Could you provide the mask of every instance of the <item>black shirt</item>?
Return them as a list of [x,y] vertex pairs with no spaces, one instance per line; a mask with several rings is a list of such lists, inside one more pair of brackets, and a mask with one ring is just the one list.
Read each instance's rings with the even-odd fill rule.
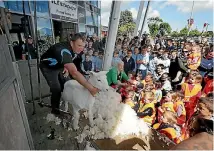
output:
[[56,68],[54,69],[63,68],[64,66],[64,64],[71,63],[73,63],[73,61],[76,57],[76,56],[73,51],[69,43],[67,42],[63,42],[65,43],[58,43],[50,47],[41,57],[41,62],[48,66],[50,68]]

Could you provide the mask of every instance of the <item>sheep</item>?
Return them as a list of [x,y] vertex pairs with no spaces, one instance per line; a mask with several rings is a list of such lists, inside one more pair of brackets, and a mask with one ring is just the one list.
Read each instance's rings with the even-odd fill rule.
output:
[[[78,81],[72,80],[68,80],[64,85],[64,89],[62,93],[62,101],[64,101],[69,103],[72,105],[73,113],[73,126],[74,130],[77,130],[79,128],[78,125],[80,116],[79,111],[80,110],[84,109],[88,110],[89,118],[89,122],[92,127],[93,125],[93,117],[92,108],[93,106],[95,101],[95,97],[92,96],[89,91],[77,82]],[[90,77],[88,80],[88,82],[92,84],[95,87],[102,91],[105,91],[109,89],[109,87],[106,76],[107,71],[102,71],[97,73],[93,72],[90,72]],[[67,106],[65,110],[67,111],[68,107]]]

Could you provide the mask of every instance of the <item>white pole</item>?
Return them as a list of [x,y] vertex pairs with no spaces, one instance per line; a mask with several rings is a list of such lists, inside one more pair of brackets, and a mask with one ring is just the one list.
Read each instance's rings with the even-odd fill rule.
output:
[[115,44],[118,28],[120,16],[120,14],[121,10],[120,12],[121,1],[112,1],[112,7],[111,14],[109,22],[109,27],[108,31],[109,31],[106,44],[106,48],[104,58],[103,70],[106,71],[110,69],[111,68],[111,64],[114,50],[115,46]]
[[189,36],[190,28],[191,30],[190,22],[192,18],[193,14],[194,2],[194,0],[193,1],[192,7],[191,14],[188,24],[188,31],[187,36]]
[[142,15],[144,4],[144,0],[141,0],[139,8],[137,17],[136,22],[136,26],[134,32],[134,36],[137,36],[138,35],[138,31],[140,22]]
[[149,10],[150,0],[148,0],[147,6],[144,17],[142,25],[141,30],[139,34],[140,39],[141,37],[145,23],[145,22],[147,18],[148,10]]

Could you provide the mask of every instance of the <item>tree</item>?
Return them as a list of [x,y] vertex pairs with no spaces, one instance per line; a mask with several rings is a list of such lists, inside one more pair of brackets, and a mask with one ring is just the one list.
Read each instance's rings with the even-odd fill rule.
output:
[[121,11],[120,19],[118,29],[119,27],[118,31],[118,35],[124,35],[124,34],[128,35],[134,32],[135,27],[136,25],[133,20],[132,13],[131,11],[127,10],[123,11]]
[[170,34],[172,29],[171,30],[171,25],[170,27],[169,23],[165,22],[161,22],[163,23],[160,23],[159,28],[159,30],[165,32],[161,35],[163,36],[167,33],[168,34]]
[[151,36],[153,37],[157,35],[157,34],[161,34],[159,35],[164,36],[166,34],[170,34],[171,32],[171,26],[168,24],[170,23],[164,22],[163,21],[161,18],[157,17],[152,17],[147,19],[148,20],[147,24],[148,22],[149,31]]
[[188,31],[187,27],[184,27],[184,28],[180,30],[179,36],[186,36],[188,32]]
[[119,27],[128,23],[135,23],[133,21],[132,12],[128,10],[124,10],[126,11],[121,11],[119,23]]
[[190,37],[191,36],[197,36],[201,35],[201,32],[200,32],[196,29],[192,30],[189,32]]
[[179,35],[180,34],[176,31],[172,31],[174,32],[171,32],[170,36],[174,37],[178,37]]

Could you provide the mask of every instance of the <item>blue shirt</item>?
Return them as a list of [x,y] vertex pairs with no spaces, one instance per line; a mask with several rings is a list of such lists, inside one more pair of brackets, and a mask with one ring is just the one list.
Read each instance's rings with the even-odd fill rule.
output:
[[141,54],[138,54],[137,57],[137,61],[141,61],[145,60],[146,61],[146,65],[142,64],[138,64],[138,69],[141,70],[147,70],[147,68],[149,61],[149,55],[147,52],[145,55]]
[[136,63],[137,59],[137,55],[139,54],[135,55],[137,54],[132,54],[132,58],[134,59],[135,63],[135,67],[134,71],[136,71],[137,68],[138,70],[138,64]]
[[101,71],[102,69],[103,59],[97,58],[96,62],[95,63],[95,71]]

